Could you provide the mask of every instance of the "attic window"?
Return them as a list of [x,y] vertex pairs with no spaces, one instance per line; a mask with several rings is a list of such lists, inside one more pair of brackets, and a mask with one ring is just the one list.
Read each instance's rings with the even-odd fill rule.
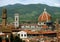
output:
[[23,36],[23,34],[20,35]]
[[23,35],[26,36],[26,34]]
[[16,20],[17,22],[17,17]]

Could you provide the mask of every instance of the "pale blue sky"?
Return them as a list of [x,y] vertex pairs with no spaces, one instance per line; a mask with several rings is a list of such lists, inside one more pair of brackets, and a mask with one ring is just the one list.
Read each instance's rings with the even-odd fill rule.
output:
[[36,4],[40,3],[45,4],[52,6],[60,7],[60,0],[0,0],[0,6],[5,6],[6,5],[19,3],[24,4]]

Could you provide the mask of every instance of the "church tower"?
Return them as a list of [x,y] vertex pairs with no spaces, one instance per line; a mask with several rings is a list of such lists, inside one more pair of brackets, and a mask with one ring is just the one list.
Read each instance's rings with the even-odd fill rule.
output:
[[3,7],[2,14],[2,27],[5,27],[7,23],[7,10],[4,8]]
[[14,24],[15,28],[18,28],[19,26],[19,14],[17,12],[15,15],[15,23]]
[[5,8],[3,8],[2,13],[2,32],[6,33],[4,32],[8,33],[6,32],[11,32],[11,30],[10,26],[7,25],[7,9]]

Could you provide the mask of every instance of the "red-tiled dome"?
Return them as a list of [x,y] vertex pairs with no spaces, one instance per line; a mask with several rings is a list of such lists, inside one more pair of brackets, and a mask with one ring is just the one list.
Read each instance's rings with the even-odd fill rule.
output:
[[51,20],[51,15],[45,11],[47,10],[45,8],[44,11],[39,17],[38,20],[40,22],[46,22]]

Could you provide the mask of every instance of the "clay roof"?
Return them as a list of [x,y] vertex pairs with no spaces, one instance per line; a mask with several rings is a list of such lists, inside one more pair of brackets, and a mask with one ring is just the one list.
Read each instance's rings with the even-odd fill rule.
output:
[[21,26],[38,26],[38,24],[21,24]]
[[41,28],[47,28],[49,27],[45,24],[41,26],[43,27]]
[[4,36],[6,34],[4,33],[0,33],[0,36]]
[[50,34],[55,33],[57,32],[51,31],[33,31],[29,30],[25,30],[24,31],[28,33],[26,34]]

